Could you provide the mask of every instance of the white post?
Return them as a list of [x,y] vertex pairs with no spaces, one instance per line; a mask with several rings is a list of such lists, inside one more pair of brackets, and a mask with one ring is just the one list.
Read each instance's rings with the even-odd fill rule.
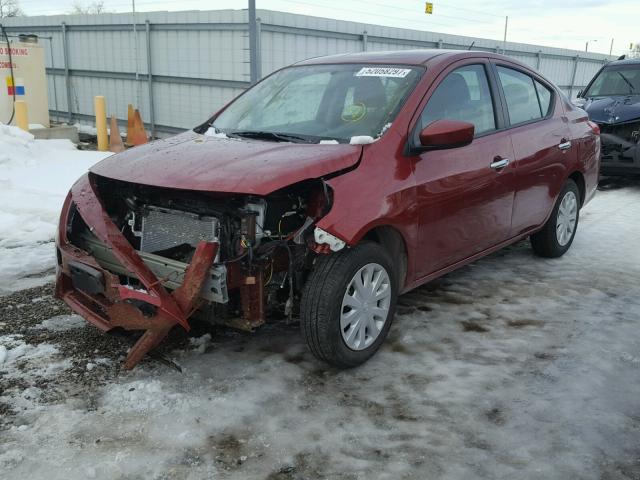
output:
[[139,78],[138,51],[137,23],[136,11],[135,6],[135,0],[132,0],[133,31],[134,43],[134,51],[135,71],[135,75],[136,83],[135,87],[136,91],[136,108],[140,108],[140,96],[139,89],[140,87],[138,83]]
[[507,33],[508,25],[508,16],[505,16],[504,39],[503,37],[503,54],[505,54],[506,50]]
[[256,17],[256,4],[255,0],[248,0],[248,17],[249,39],[250,71],[250,78],[251,84],[255,84],[260,80],[261,72],[261,62],[259,48],[259,40],[258,21]]

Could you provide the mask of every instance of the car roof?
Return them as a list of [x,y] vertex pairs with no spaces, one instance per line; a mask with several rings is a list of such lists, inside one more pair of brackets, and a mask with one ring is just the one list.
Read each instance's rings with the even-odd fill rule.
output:
[[415,49],[413,50],[383,51],[350,53],[316,57],[298,62],[294,65],[334,64],[339,63],[362,63],[385,64],[424,65],[436,57],[440,60],[450,60],[463,58],[486,57],[502,57],[502,56],[483,51],[450,50],[436,49]]
[[611,66],[624,65],[640,65],[640,58],[628,58],[630,59],[616,60],[612,61],[606,64],[605,67]]

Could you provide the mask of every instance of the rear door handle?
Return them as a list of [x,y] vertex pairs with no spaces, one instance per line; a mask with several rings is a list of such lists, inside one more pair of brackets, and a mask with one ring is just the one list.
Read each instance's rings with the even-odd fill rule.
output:
[[563,139],[562,143],[559,144],[558,147],[560,150],[565,151],[570,149],[572,145],[571,141],[570,141]]
[[496,157],[492,163],[490,164],[490,168],[494,169],[495,170],[499,170],[505,167],[510,163],[510,159],[504,158]]

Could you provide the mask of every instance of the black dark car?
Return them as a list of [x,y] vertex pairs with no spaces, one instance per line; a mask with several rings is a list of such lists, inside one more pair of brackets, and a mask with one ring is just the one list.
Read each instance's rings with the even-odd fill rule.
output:
[[607,64],[596,74],[585,89],[578,94],[578,100],[576,104],[586,110],[591,120],[599,125],[601,132],[602,149],[601,166],[601,173],[612,175],[640,174],[640,59],[621,59]]

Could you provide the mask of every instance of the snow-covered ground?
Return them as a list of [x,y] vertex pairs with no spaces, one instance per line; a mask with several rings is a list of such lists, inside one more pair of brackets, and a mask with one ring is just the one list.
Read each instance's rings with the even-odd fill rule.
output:
[[65,197],[73,182],[93,164],[106,157],[108,153],[80,151],[69,140],[34,140],[32,135],[17,128],[0,124],[0,263],[2,270],[0,277],[0,294],[50,281],[55,263],[53,243],[59,212]]
[[[128,344],[122,339],[102,335],[51,297],[51,286],[19,291],[0,298],[0,478],[15,479],[255,479],[639,479],[640,471],[640,180],[601,191],[582,213],[576,241],[564,258],[550,260],[533,257],[527,242],[521,242],[401,297],[390,336],[380,352],[363,367],[339,372],[316,361],[305,347],[296,326],[269,325],[250,335],[199,326],[194,337],[168,341],[164,351],[183,367],[183,373],[150,358],[129,373],[118,370]],[[2,243],[6,232],[41,220],[52,235],[54,221],[40,209],[61,202],[68,185],[52,191],[45,178],[36,178],[25,168],[21,177],[33,182],[28,190],[2,179],[14,193],[0,192]],[[51,237],[35,235],[31,243],[13,236],[21,255],[34,257]],[[3,207],[8,201],[23,212],[21,222]],[[0,253],[3,268],[10,254]],[[0,162],[11,164],[0,149]]]

